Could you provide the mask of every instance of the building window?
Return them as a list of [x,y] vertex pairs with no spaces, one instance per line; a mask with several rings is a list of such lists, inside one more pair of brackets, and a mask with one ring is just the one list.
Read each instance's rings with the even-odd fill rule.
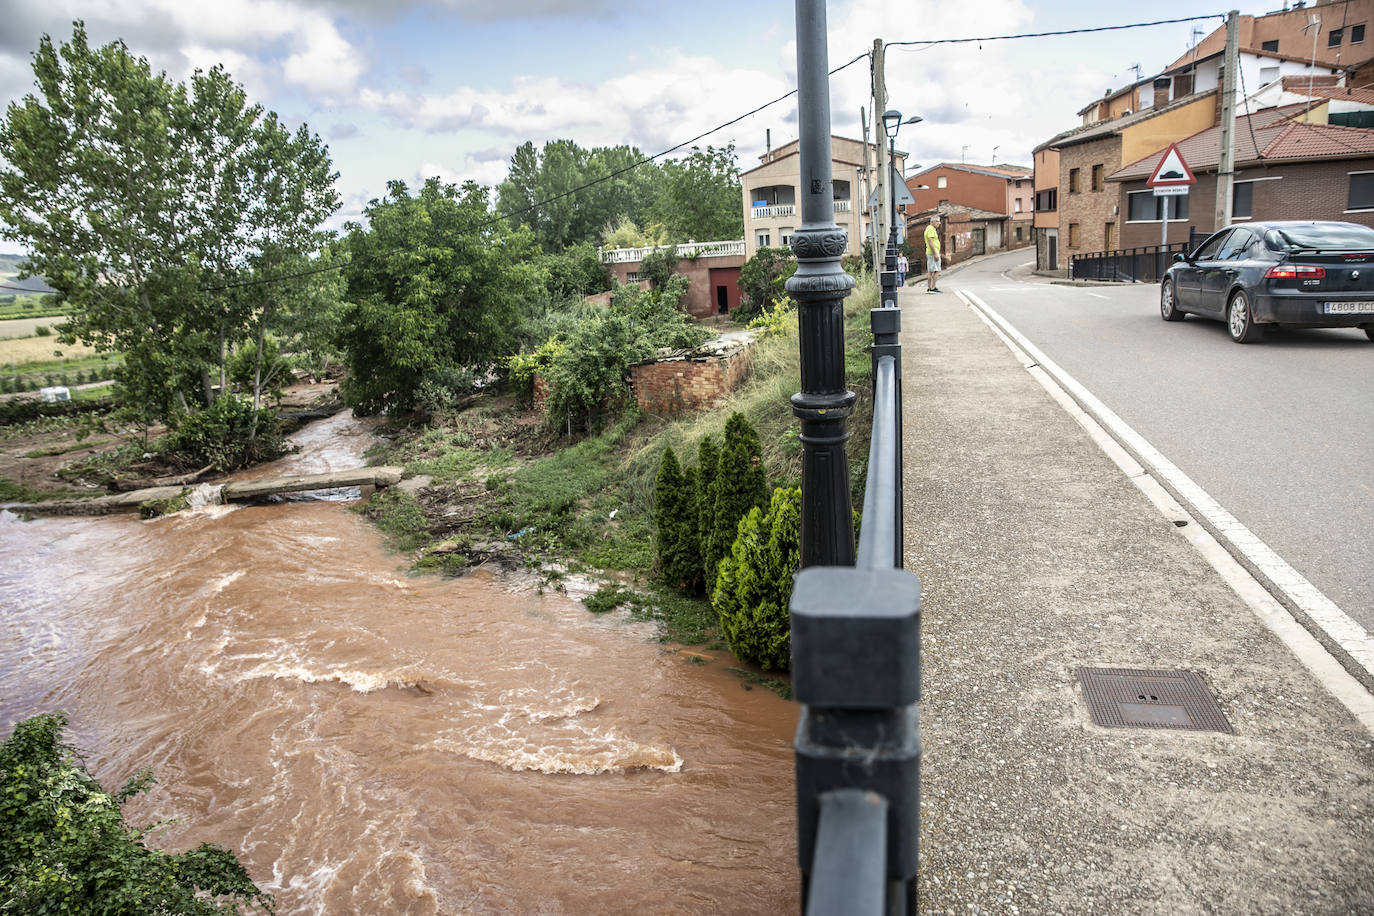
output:
[[1262,51],[1269,52],[1278,52],[1279,40],[1270,40],[1262,42]]
[[1166,205],[1168,210],[1168,220],[1183,220],[1188,218],[1189,209],[1188,205],[1189,195],[1156,197],[1151,190],[1128,193],[1128,206],[1127,221],[1134,222],[1160,221]]
[[1079,245],[1079,223],[1069,223],[1068,228],[1068,247],[1076,249]]
[[1037,192],[1035,199],[1035,209],[1039,212],[1051,212],[1057,210],[1057,188],[1053,188]]
[[1080,189],[1080,180],[1079,178],[1080,170],[1076,168],[1069,169],[1068,189],[1070,193],[1077,193]]
[[760,231],[756,233],[756,241],[757,247],[769,247],[770,243],[770,233],[765,231]]
[[1021,213],[1023,209],[1023,203],[1021,199],[1017,198],[1014,202],[1014,213]]
[[1343,35],[1343,29],[1332,29],[1328,35],[1328,47],[1332,48],[1341,46]]
[[1233,185],[1232,218],[1248,218],[1252,216],[1253,204],[1253,195],[1254,181],[1237,182]]
[[937,188],[943,189],[947,187],[947,176],[937,176]]
[[1349,174],[1350,181],[1347,205],[1347,211],[1374,209],[1374,172],[1358,172]]
[[780,245],[785,248],[790,246],[790,242],[794,231],[795,231],[793,227],[784,227],[779,230],[780,240]]
[[1277,65],[1270,67],[1261,67],[1259,71],[1260,77],[1260,83],[1262,86],[1269,85],[1280,78],[1280,69]]
[[1018,226],[1015,230],[1015,238],[1017,242],[1023,241],[1023,227]]
[[1351,26],[1350,43],[1353,44],[1363,43],[1365,35],[1365,24]]
[[1103,164],[1096,164],[1092,166],[1091,174],[1092,190],[1099,191],[1103,189],[1103,182],[1105,170]]

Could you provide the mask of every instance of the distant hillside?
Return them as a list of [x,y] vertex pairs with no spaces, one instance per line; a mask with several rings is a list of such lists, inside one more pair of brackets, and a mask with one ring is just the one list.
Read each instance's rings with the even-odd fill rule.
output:
[[[39,278],[31,277],[21,281],[17,279],[19,262],[23,260],[23,256],[18,254],[0,254],[0,283],[19,286],[38,292],[52,292],[52,288]],[[14,292],[13,290],[0,290],[0,294]]]

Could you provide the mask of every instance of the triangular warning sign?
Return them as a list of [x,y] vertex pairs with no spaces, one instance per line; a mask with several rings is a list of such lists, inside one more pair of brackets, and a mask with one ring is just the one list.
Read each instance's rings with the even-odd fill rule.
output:
[[1146,183],[1150,187],[1161,187],[1185,185],[1190,185],[1196,183],[1196,178],[1184,160],[1178,148],[1177,143],[1171,143],[1163,155]]

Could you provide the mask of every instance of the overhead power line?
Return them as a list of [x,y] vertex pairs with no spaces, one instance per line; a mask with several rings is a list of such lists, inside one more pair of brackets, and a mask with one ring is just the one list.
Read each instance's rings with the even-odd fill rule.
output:
[[[789,98],[798,92],[795,88],[786,93],[688,139],[579,186],[536,202],[528,207],[506,214],[498,214],[470,228],[478,230],[488,228],[502,221],[519,217],[613,179],[686,147]],[[340,269],[346,265],[340,264],[317,268],[285,276],[247,280],[210,287],[202,287],[202,291],[217,291],[305,277]],[[828,73],[833,76],[868,56],[870,52],[864,51]],[[387,254],[405,250],[404,248],[392,248],[376,254]]]
[[1226,13],[1215,13],[1196,16],[1110,26],[1076,29],[977,37],[886,42],[886,47],[919,45],[932,46],[937,45],[986,42],[1005,40],[1051,37],[1096,33],[1161,25],[1181,23],[1217,18],[1226,19]]

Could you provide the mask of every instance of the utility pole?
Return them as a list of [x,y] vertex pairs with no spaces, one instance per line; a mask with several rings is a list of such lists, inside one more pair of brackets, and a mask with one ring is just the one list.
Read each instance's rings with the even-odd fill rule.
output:
[[863,151],[862,188],[864,212],[868,215],[868,238],[871,243],[872,269],[876,275],[881,269],[877,241],[877,211],[871,202],[874,171],[871,162],[871,151],[869,145],[869,125],[866,110],[861,106],[860,111],[863,141],[864,147]]
[[886,144],[877,136],[876,127],[882,112],[887,111],[887,96],[885,82],[885,65],[884,46],[881,39],[874,39],[872,57],[872,74],[874,131],[878,166],[877,177],[878,206],[881,216],[873,242],[875,265],[875,271],[881,270],[882,257],[880,252],[887,239],[892,222],[887,187],[890,180],[891,167]]
[[1239,85],[1238,74],[1238,11],[1232,9],[1227,16],[1227,34],[1221,92],[1221,145],[1218,169],[1213,231],[1217,231],[1230,224],[1232,213],[1232,203],[1236,93]]

